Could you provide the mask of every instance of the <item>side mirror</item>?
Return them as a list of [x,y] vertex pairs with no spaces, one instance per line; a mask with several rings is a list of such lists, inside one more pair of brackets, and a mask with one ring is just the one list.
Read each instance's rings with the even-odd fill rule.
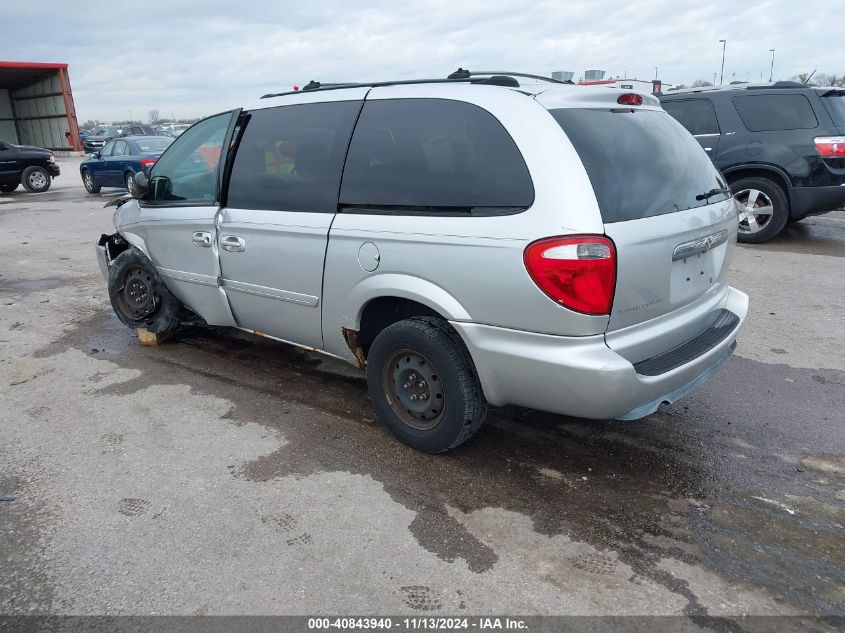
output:
[[135,187],[133,191],[133,197],[137,199],[145,199],[149,190],[149,181],[147,175],[144,171],[140,171],[134,174]]
[[169,177],[157,175],[151,179],[151,192],[154,200],[165,200],[169,199],[172,192],[172,185]]

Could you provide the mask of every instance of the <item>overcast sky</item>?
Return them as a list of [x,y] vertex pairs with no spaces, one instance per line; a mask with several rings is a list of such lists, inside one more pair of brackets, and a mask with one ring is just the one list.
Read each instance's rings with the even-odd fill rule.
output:
[[728,39],[724,81],[768,78],[772,47],[776,49],[774,78],[785,78],[817,68],[821,72],[845,74],[845,47],[837,43],[843,0],[698,0],[595,0],[579,3],[563,1],[493,1],[355,0],[348,2],[245,0],[238,1],[178,0],[124,4],[96,0],[39,2],[4,0],[1,60],[67,62],[79,119],[128,119],[130,108],[134,118],[146,121],[150,110],[158,109],[162,117],[200,116],[247,104],[265,92],[285,90],[308,81],[371,80],[444,76],[459,66],[484,70],[517,70],[545,75],[555,70],[570,70],[581,76],[585,69],[602,69],[613,75],[652,79],[657,65],[664,83],[689,83],[698,78],[710,80],[720,70],[722,47],[718,39]]

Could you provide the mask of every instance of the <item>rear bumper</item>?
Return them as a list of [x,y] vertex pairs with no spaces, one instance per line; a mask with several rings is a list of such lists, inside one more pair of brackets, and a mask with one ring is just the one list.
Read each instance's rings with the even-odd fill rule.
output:
[[718,371],[734,350],[736,337],[747,315],[748,296],[730,287],[724,309],[736,316],[735,326],[715,344],[701,351],[699,355],[658,375],[642,375],[633,364],[608,347],[602,335],[585,337],[564,337],[513,330],[469,323],[452,322],[466,343],[475,363],[486,398],[493,406],[516,405],[584,418],[599,419],[637,419],[652,413],[663,402],[675,402],[696,390]]
[[796,187],[789,190],[792,218],[797,220],[810,215],[828,212],[845,207],[845,184],[838,186],[814,187]]

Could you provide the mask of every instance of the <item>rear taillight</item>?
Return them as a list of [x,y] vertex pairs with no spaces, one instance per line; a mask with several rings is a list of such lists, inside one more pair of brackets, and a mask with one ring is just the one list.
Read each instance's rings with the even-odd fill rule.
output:
[[605,236],[595,235],[544,238],[529,245],[524,252],[524,263],[529,274],[537,286],[553,300],[572,310],[586,314],[599,315],[609,314],[614,296],[616,269],[616,254],[613,242]]
[[825,157],[845,157],[845,137],[816,137],[814,141],[817,149],[820,154]]
[[641,95],[633,93],[627,93],[620,95],[617,99],[617,103],[623,105],[635,106],[639,106],[643,104],[643,98]]
[[153,158],[144,158],[140,161],[142,168],[145,168],[155,164],[155,163],[157,159]]

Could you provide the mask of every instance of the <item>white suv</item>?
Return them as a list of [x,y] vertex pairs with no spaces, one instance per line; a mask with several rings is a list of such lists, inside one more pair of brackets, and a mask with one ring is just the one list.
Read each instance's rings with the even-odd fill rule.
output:
[[115,211],[116,234],[100,238],[98,253],[115,311],[125,324],[161,332],[172,329],[191,311],[210,324],[230,326],[323,352],[364,368],[376,413],[401,440],[423,451],[446,451],[465,441],[483,424],[488,404],[522,406],[588,418],[636,419],[684,396],[708,379],[730,356],[748,305],[748,297],[725,283],[737,233],[737,210],[723,180],[699,145],[650,95],[597,88],[462,72],[448,80],[325,86],[265,97],[248,109],[219,114],[193,125],[168,148],[148,174],[137,174],[137,197]]

